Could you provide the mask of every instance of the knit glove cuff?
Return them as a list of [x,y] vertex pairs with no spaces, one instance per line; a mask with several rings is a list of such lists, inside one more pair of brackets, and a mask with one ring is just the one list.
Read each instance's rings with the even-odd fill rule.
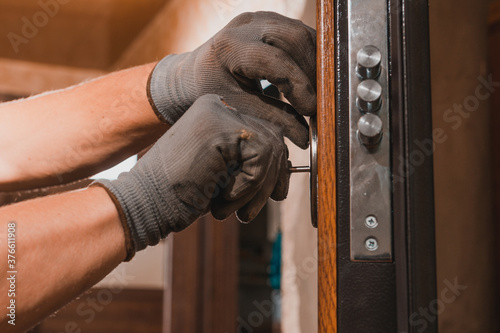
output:
[[[96,180],[92,185],[100,186],[106,189],[117,207],[124,230],[126,240],[127,256],[126,262],[132,259],[136,252],[144,249],[148,246],[152,246],[158,244],[161,239],[166,238],[168,234],[174,230],[171,223],[175,218],[175,212],[168,200],[161,199],[151,191],[143,190],[147,187],[142,185],[140,178],[131,173],[124,173],[119,176],[119,181],[100,180]],[[175,201],[175,197],[171,199]]]
[[192,70],[184,70],[184,66],[190,68],[189,53],[177,54],[170,55],[162,59],[155,67],[151,73],[148,81],[147,92],[149,101],[156,115],[163,121],[173,125],[195,101],[197,95],[192,91],[194,88],[194,79],[192,74]]

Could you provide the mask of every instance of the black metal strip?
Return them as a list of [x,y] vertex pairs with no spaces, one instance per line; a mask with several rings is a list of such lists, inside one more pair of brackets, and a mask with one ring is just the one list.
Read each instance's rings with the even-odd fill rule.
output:
[[409,305],[408,282],[408,259],[406,200],[406,149],[405,130],[406,126],[404,88],[403,22],[403,5],[401,0],[390,0],[389,13],[390,51],[390,87],[391,99],[392,155],[393,187],[392,191],[394,246],[394,255],[396,266],[396,280],[397,324],[398,332],[409,332]]
[[408,238],[409,318],[409,332],[437,332],[437,318],[428,319],[419,315],[422,309],[429,309],[436,297],[436,272],[435,244],[434,204],[433,159],[432,154],[422,150],[422,143],[432,141],[432,123],[430,77],[430,58],[428,4],[428,0],[403,0],[403,23],[405,96],[406,138],[407,193],[406,197]]

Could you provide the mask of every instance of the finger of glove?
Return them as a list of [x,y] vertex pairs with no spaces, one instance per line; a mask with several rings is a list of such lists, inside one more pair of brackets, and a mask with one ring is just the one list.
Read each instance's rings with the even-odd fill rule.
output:
[[273,172],[266,180],[265,184],[256,194],[253,198],[242,207],[237,210],[236,215],[241,222],[247,223],[251,221],[255,218],[265,205],[270,196],[273,191],[277,176],[276,172]]
[[273,45],[283,50],[291,56],[295,61],[304,71],[315,88],[316,84],[316,31],[299,20],[289,18],[274,12],[268,12],[260,11],[255,13],[244,13],[238,16],[229,23],[227,27],[234,31],[241,30],[247,35],[251,33],[252,37],[256,35],[266,44]]
[[289,169],[293,164],[288,160],[286,156],[282,156],[280,164],[279,172],[276,185],[271,195],[270,194],[271,199],[277,201],[281,201],[286,199],[289,189],[289,183],[291,174]]
[[[257,138],[258,134],[255,132],[247,132],[248,137],[240,141],[240,154],[241,158],[240,167],[240,172],[234,177],[234,181],[222,191],[225,199],[229,201],[237,200],[245,196],[249,193],[255,193],[262,185],[265,179],[270,166],[269,162],[272,158],[273,149],[271,141],[266,142],[264,139]],[[259,135],[263,135],[261,132]]]
[[[273,164],[270,168],[262,187],[251,200],[242,207],[237,210],[237,216],[240,221],[245,222],[249,222],[255,218],[267,202],[268,200],[275,191],[278,184],[282,169],[287,169],[288,165],[284,156],[284,150],[279,159],[273,159]],[[281,190],[288,189],[288,185],[284,183],[280,183]],[[285,181],[285,179],[281,179],[281,181]]]
[[[285,194],[288,192],[288,180],[286,176],[281,179],[281,174],[283,170],[287,171],[288,163],[283,164],[283,160],[281,158],[279,170],[277,165],[273,165],[266,175],[266,179],[257,187],[243,196],[235,200],[228,200],[222,196],[219,196],[212,201],[211,211],[214,218],[221,220],[225,219],[236,211],[238,219],[242,222],[248,222],[254,219],[258,214],[266,203],[269,197],[273,195],[277,191]],[[280,190],[276,188],[280,186]]]
[[242,207],[254,197],[255,193],[251,192],[236,200],[231,201],[227,200],[222,196],[219,196],[212,201],[211,210],[212,215],[215,219],[219,220],[223,220],[231,215],[240,208]]
[[304,71],[291,57],[288,53],[280,49],[261,42],[256,43],[248,44],[243,47],[226,59],[228,68],[232,71],[233,74],[240,75],[252,79],[266,79],[277,87],[285,96],[299,113],[308,116],[316,114],[316,94],[315,89]]
[[[264,121],[258,118],[245,116],[245,119],[248,124],[259,130],[262,137],[267,137],[266,142],[272,145],[273,153],[273,157],[270,161],[271,165],[269,170],[276,167],[276,181],[272,182],[274,189],[270,195],[273,200],[280,201],[285,199],[287,195],[290,176],[289,168],[291,167],[291,163],[288,159],[289,155],[289,150],[283,139],[282,132],[284,131],[279,127],[267,121]],[[269,175],[263,186],[269,183]]]
[[241,222],[249,222],[255,218],[267,201],[273,191],[273,186],[276,182],[277,172],[275,171],[267,175],[266,179],[260,186],[253,188],[253,191],[248,192],[243,196],[235,200],[228,200],[221,196],[214,199],[211,208],[211,212],[214,218],[220,220],[224,220],[236,211],[238,211],[236,215]]
[[[287,146],[283,140],[281,129],[273,124],[253,117],[245,117],[248,124],[256,128],[260,128],[260,131],[268,137],[267,142],[273,145],[273,159],[270,161],[271,165],[269,170],[270,173],[273,167],[276,168],[276,181],[272,182],[274,189],[270,195],[273,200],[280,201],[285,199],[288,193],[289,181],[291,174],[289,170],[291,163],[288,159],[289,155],[289,151]],[[269,185],[269,175],[263,186]]]
[[262,42],[281,49],[291,56],[308,77],[316,90],[316,31],[300,21],[291,19],[287,22],[280,19],[275,19],[273,24],[266,24],[262,37]]
[[253,93],[248,93],[245,97],[239,96],[235,97],[229,96],[226,99],[230,105],[236,105],[239,112],[248,115],[263,119],[273,124],[282,130],[283,135],[291,140],[295,144],[302,149],[306,149],[309,144],[309,127],[307,121],[289,104],[265,95]]

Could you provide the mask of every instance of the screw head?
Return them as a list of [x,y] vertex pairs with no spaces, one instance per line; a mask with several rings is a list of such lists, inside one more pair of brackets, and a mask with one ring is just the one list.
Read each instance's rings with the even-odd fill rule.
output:
[[376,217],[372,215],[370,215],[365,218],[365,225],[369,228],[376,228],[378,225],[378,221]]
[[370,251],[374,251],[378,249],[378,241],[374,238],[370,237],[372,238],[368,238],[365,242],[365,247]]

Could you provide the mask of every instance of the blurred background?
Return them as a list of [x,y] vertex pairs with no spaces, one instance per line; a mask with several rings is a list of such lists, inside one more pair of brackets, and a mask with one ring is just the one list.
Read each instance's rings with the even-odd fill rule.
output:
[[[311,227],[309,215],[308,175],[293,175],[289,197],[283,204],[270,203],[253,223],[242,226],[233,219],[221,223],[206,217],[181,234],[169,237],[158,246],[139,253],[131,263],[122,264],[101,283],[33,330],[39,332],[308,332],[317,332],[317,269],[316,230]],[[438,312],[440,332],[498,332],[500,313],[498,306],[500,298],[497,270],[500,265],[499,229],[500,179],[496,171],[500,169],[500,94],[496,85],[488,85],[489,96],[478,95],[478,87],[486,87],[484,81],[500,82],[500,2],[487,0],[430,0],[430,30],[433,113],[433,127],[443,129],[447,139],[434,148],[438,298],[447,285],[456,281],[467,288]],[[6,101],[66,87],[121,69],[161,59],[166,54],[190,51],[207,40],[238,14],[247,11],[270,10],[299,19],[315,27],[316,2],[311,0],[103,0],[0,0],[0,101]],[[0,193],[0,203],[6,203],[54,192],[54,188],[18,193]],[[308,154],[289,145],[294,165],[308,164]],[[104,175],[110,178],[134,165],[131,159],[120,169]],[[66,188],[78,188],[91,182],[87,180]]]

